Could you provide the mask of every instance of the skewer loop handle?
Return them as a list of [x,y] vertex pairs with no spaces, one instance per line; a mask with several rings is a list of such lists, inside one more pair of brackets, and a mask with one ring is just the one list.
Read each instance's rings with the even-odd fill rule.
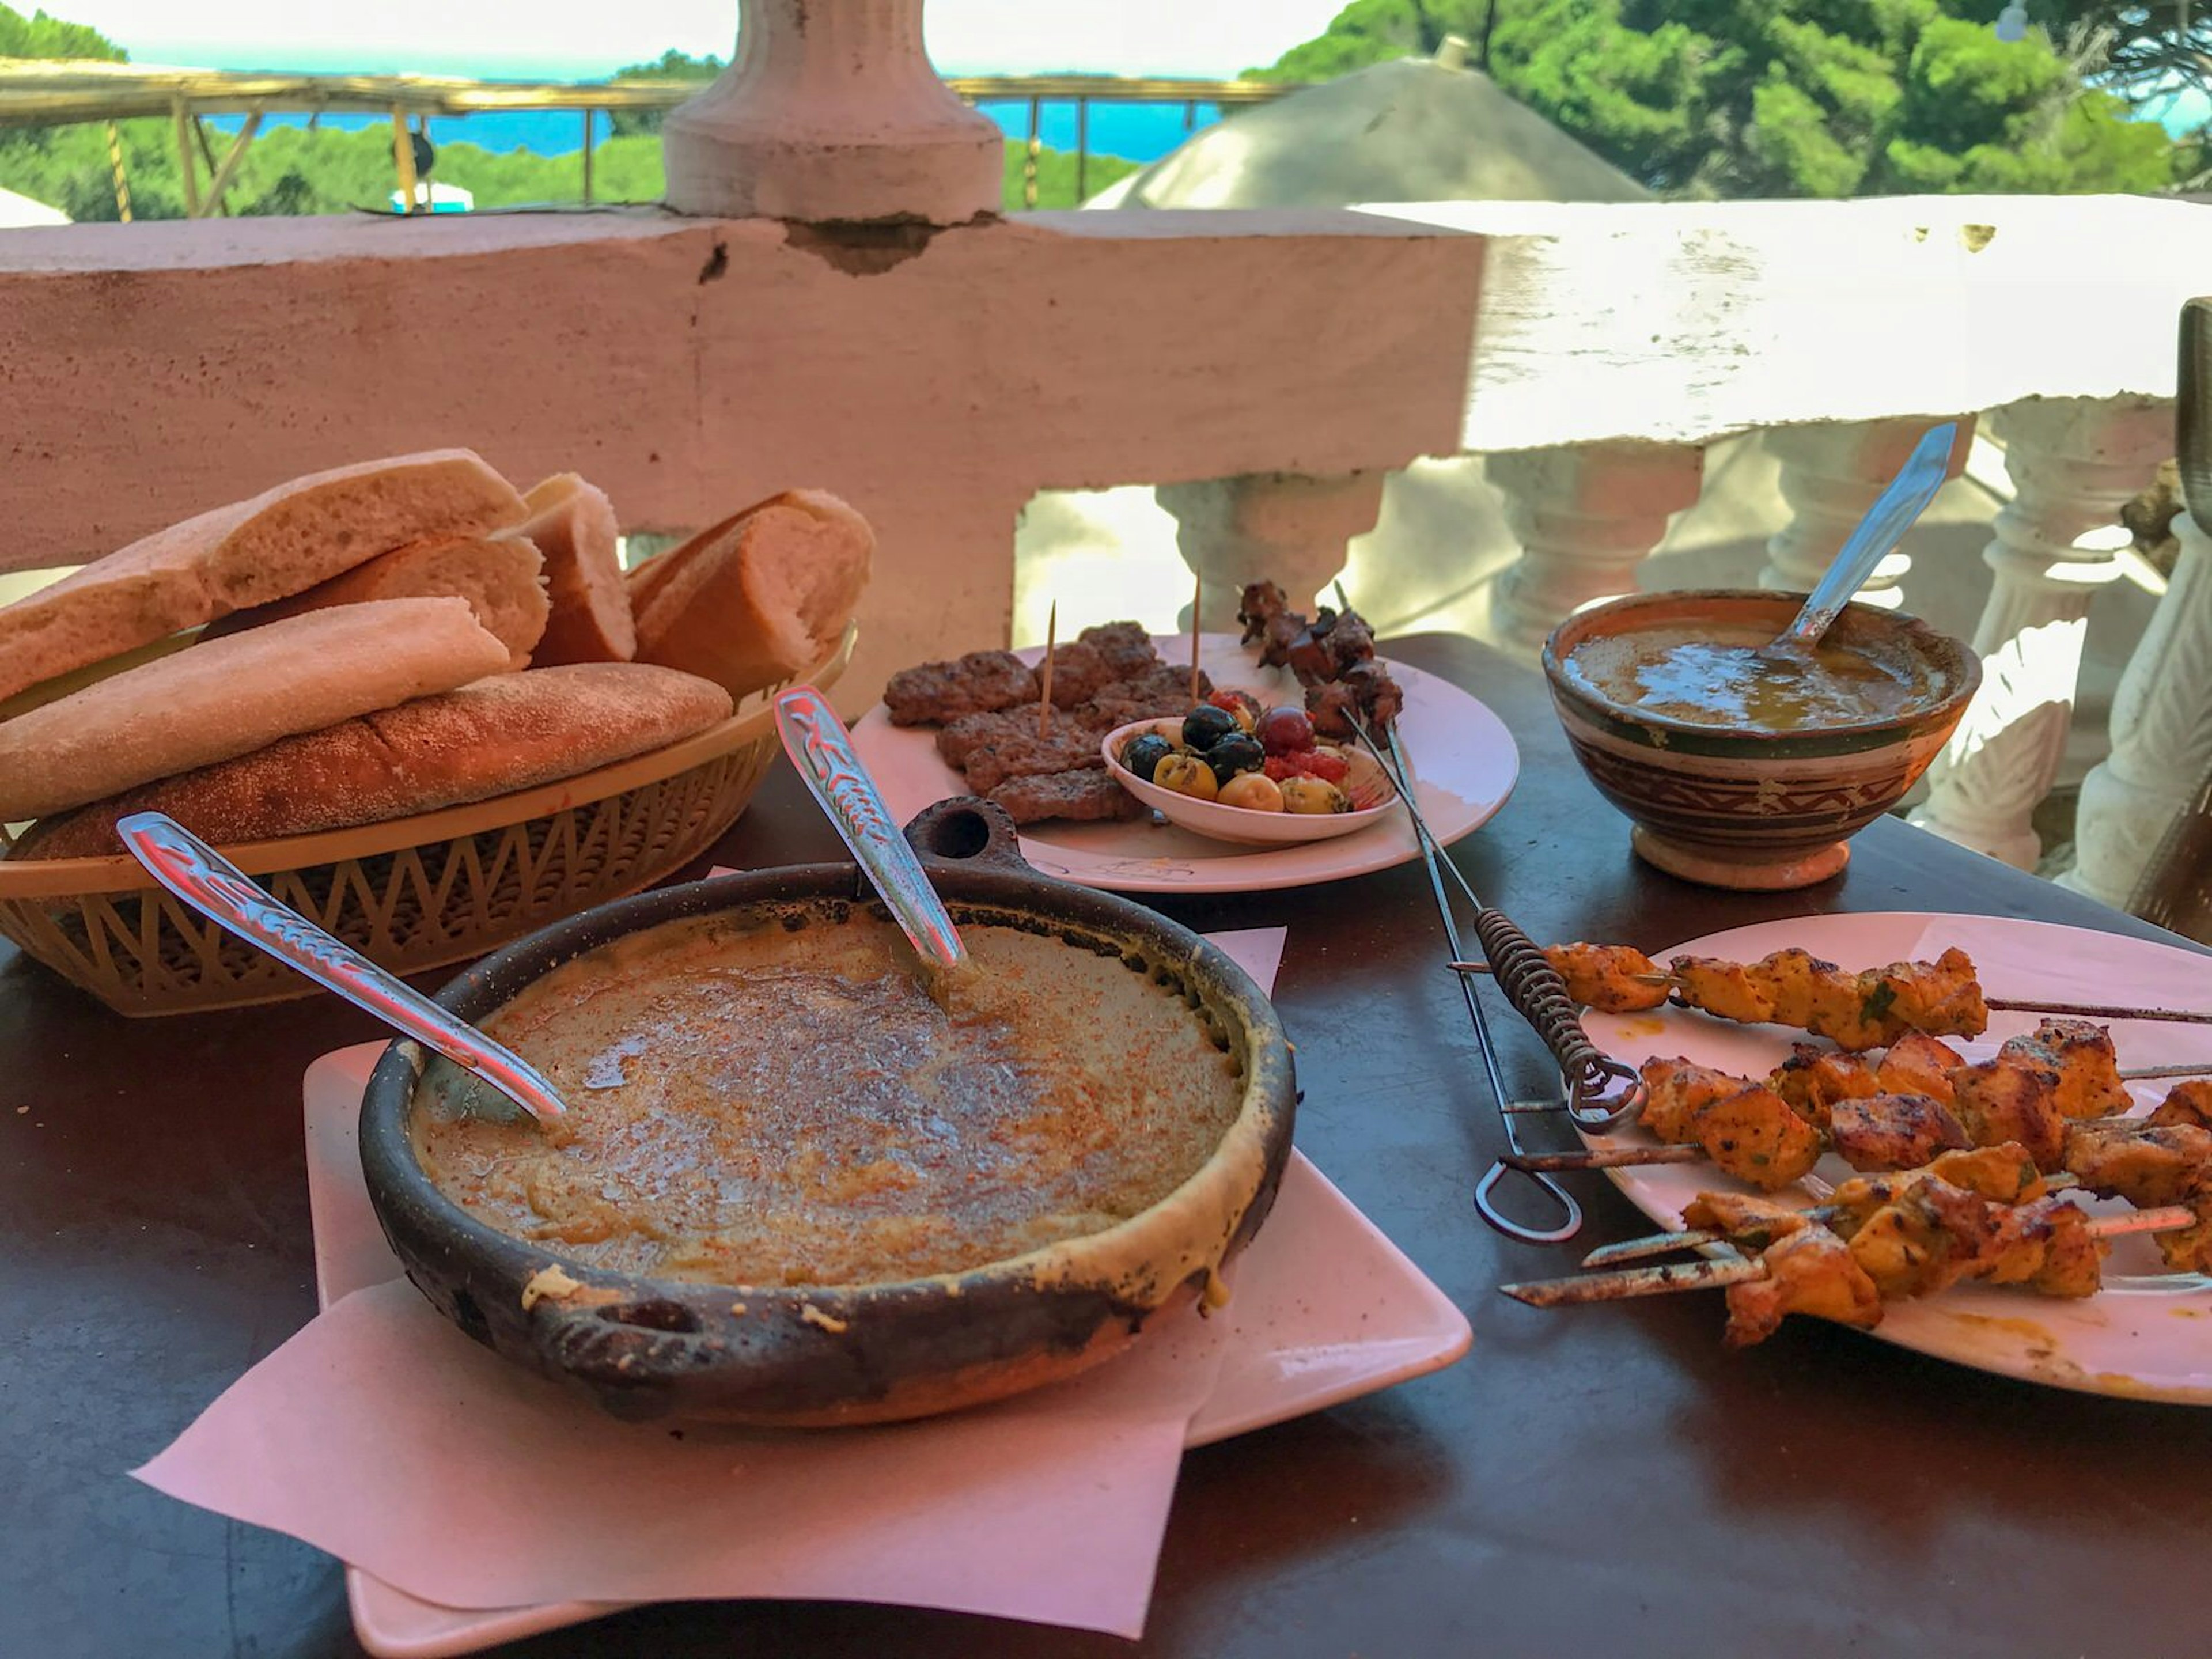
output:
[[[1494,1229],[1518,1241],[1534,1243],[1558,1243],[1576,1236],[1584,1221],[1577,1200],[1549,1176],[1522,1169],[1503,1158],[1493,1163],[1474,1188],[1474,1202],[1480,1216]],[[1515,1221],[1498,1208],[1493,1194],[1509,1174],[1522,1174],[1555,1203],[1565,1219],[1554,1228],[1541,1229]]]
[[1567,1091],[1569,1115],[1579,1127],[1596,1133],[1611,1129],[1639,1113],[1647,1097],[1644,1086],[1634,1069],[1601,1053],[1587,1036],[1565,981],[1529,936],[1502,912],[1485,905],[1478,909],[1473,924],[1482,942],[1492,976],[1510,1003],[1543,1041],[1559,1063]]

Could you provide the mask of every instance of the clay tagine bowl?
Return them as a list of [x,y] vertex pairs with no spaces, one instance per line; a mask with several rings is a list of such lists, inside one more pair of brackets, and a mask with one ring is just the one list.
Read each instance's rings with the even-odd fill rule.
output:
[[[1151,1133],[1192,1149],[1182,1183],[1127,1218],[1011,1255],[923,1276],[830,1283],[704,1282],[623,1272],[566,1255],[559,1243],[511,1236],[454,1201],[426,1170],[415,1133],[476,1085],[408,1042],[392,1044],[369,1080],[360,1123],[364,1177],[384,1232],[417,1288],[461,1330],[511,1360],[580,1390],[617,1417],[694,1419],[791,1427],[883,1422],[968,1407],[1073,1376],[1221,1291],[1219,1269],[1257,1233],[1290,1154],[1296,1092],[1289,1043],[1265,995],[1222,950],[1142,905],[1042,877],[1018,858],[1012,822],[992,803],[960,799],[928,808],[906,831],[974,950],[1007,929],[1048,960],[1042,975],[1121,1053],[1139,1056],[1161,1048],[1168,1025],[1185,1026],[1183,1047],[1217,1059],[1229,1080],[1227,1121],[1194,1115],[1176,1077],[1147,1083]],[[883,912],[850,863],[766,869],[647,893],[595,908],[509,945],[444,987],[435,1000],[465,1019],[496,1024],[501,1010],[551,975],[603,957],[649,993],[662,934],[702,925],[803,948],[810,937]],[[549,1062],[574,1111],[597,1084]]]
[[1659,629],[1711,628],[1717,635],[1773,636],[1797,613],[1804,596],[1756,589],[1683,591],[1632,595],[1573,615],[1553,632],[1541,659],[1555,708],[1578,761],[1600,792],[1632,821],[1632,846],[1647,862],[1689,881],[1734,889],[1778,890],[1810,885],[1839,872],[1849,860],[1848,838],[1899,801],[1945,744],[1981,682],[1980,663],[1967,646],[1910,617],[1854,602],[1839,617],[1824,642],[1910,671],[1918,682],[1913,696],[1894,712],[1774,731],[1702,722],[1654,711],[1597,690],[1589,676],[1569,668],[1578,647]]

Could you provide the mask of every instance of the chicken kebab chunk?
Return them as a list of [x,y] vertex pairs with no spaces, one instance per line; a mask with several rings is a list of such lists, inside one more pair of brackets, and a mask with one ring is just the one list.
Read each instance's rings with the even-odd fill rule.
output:
[[1682,1059],[1654,1057],[1640,1069],[1648,1096],[1639,1121],[1663,1143],[1698,1146],[1723,1171],[1763,1191],[1776,1191],[1803,1177],[1829,1149],[1859,1171],[1916,1169],[1946,1152],[2015,1143],[2046,1172],[2065,1167],[2069,1125],[2094,1107],[2106,1114],[2129,1104],[2108,1034],[2079,1022],[2046,1019],[2035,1033],[2008,1040],[1992,1060],[1971,1065],[1936,1038],[1909,1033],[1874,1064],[1862,1054],[1824,1052],[1802,1044],[1763,1082],[1738,1077]]
[[1988,1012],[1971,959],[1962,950],[1948,950],[1934,963],[1902,962],[1853,973],[1795,948],[1777,951],[1754,963],[1686,955],[1674,957],[1665,969],[1629,947],[1577,943],[1551,946],[1545,953],[1576,1000],[1601,1012],[1627,1014],[1656,1008],[1671,1000],[1733,1022],[1794,1025],[1851,1051],[1889,1046],[1908,1033],[1973,1037],[1987,1028]]
[[2008,1146],[1950,1155],[1923,1170],[1849,1180],[1817,1209],[1791,1212],[1771,1202],[1722,1194],[1701,1194],[1685,1212],[1686,1223],[1723,1233],[1738,1249],[1759,1260],[1765,1274],[1728,1287],[1728,1345],[1741,1347],[1763,1340],[1790,1314],[1808,1314],[1867,1329],[1880,1322],[1883,1303],[1936,1294],[1966,1279],[2021,1286],[2040,1294],[2075,1299],[2097,1293],[2108,1248],[2080,1207],[2046,1193],[2023,1148]]

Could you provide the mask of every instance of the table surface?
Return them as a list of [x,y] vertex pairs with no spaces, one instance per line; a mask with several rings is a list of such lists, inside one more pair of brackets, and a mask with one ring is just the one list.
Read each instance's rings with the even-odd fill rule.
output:
[[[1771,1654],[2118,1655],[2203,1651],[2204,1623],[2194,1588],[2212,1527],[2212,1484],[2174,1478],[2203,1451],[2212,1414],[2013,1383],[1807,1320],[1749,1353],[1724,1353],[1711,1298],[1682,1297],[1547,1316],[1497,1296],[1499,1281],[1567,1271],[1583,1247],[1649,1228],[1610,1188],[1585,1176],[1589,1224],[1574,1250],[1510,1243],[1474,1216],[1468,1191],[1500,1139],[1418,865],[1326,888],[1163,902],[1194,928],[1288,926],[1276,1002],[1299,1052],[1301,1146],[1472,1317],[1473,1352],[1436,1376],[1192,1454],[1184,1464],[1144,1642],[934,1613],[838,1605],[718,1602],[640,1610],[516,1645],[518,1655],[1089,1655]],[[315,1054],[379,1035],[366,1018],[325,998],[231,1013],[132,1023],[110,1015],[24,960],[0,958],[0,1487],[11,1524],[0,1558],[0,1654],[354,1654],[337,1564],[305,1545],[175,1503],[125,1477],[314,1312],[298,1080]],[[1534,672],[1460,638],[1400,641],[1391,653],[1464,684],[1498,710],[1522,743],[1522,775],[1511,803],[1454,854],[1477,889],[1538,938],[1617,939],[1654,949],[1734,924],[1829,910],[1940,909],[2033,917],[2156,937],[2130,919],[1886,818],[1863,833],[1844,876],[1800,894],[1741,896],[1682,884],[1630,857],[1625,826],[1573,765]],[[752,866],[829,857],[835,842],[784,767],[712,859]],[[1509,1014],[1498,1021],[1516,1088],[1546,1088],[1542,1050]]]

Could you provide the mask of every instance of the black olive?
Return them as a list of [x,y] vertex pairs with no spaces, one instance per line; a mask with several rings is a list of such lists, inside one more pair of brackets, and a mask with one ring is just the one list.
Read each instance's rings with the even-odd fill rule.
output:
[[1264,765],[1266,757],[1264,749],[1256,738],[1239,732],[1221,738],[1205,751],[1204,757],[1219,782],[1224,783],[1238,774],[1258,770]]
[[1152,782],[1159,762],[1175,751],[1167,739],[1155,733],[1143,733],[1129,740],[1123,747],[1120,757],[1121,765],[1142,781]]
[[1185,718],[1182,730],[1182,742],[1191,750],[1207,750],[1218,741],[1240,731],[1239,724],[1231,712],[1209,704],[1194,707]]

